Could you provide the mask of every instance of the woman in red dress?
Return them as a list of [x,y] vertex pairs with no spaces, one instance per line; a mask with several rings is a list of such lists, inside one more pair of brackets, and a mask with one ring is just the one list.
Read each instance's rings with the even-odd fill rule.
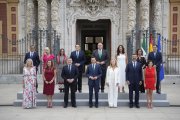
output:
[[147,63],[148,65],[144,70],[144,77],[145,83],[144,81],[144,86],[146,90],[147,98],[147,106],[148,108],[152,108],[152,98],[153,90],[155,90],[156,86],[156,77],[157,79],[156,74],[156,69],[157,68],[153,67],[153,63],[152,61],[148,61]]
[[47,105],[48,108],[52,108],[52,97],[54,94],[55,81],[56,75],[56,71],[53,63],[50,59],[49,62],[48,60],[45,69],[44,67],[43,74],[44,85],[43,88],[43,95],[44,93],[47,97],[48,104]]
[[47,47],[45,47],[43,54],[41,60],[42,58],[43,64],[43,69],[46,67],[47,61],[52,60],[54,60],[55,56],[54,55],[50,53],[50,49]]

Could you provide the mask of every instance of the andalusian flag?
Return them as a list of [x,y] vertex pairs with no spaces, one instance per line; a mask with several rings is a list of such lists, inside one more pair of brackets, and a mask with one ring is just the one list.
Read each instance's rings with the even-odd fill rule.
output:
[[153,41],[152,34],[150,34],[150,35],[149,48],[149,52],[152,52],[153,50]]
[[143,55],[146,56],[147,54],[147,45],[145,35],[144,33],[143,36],[141,43],[141,48],[143,52]]

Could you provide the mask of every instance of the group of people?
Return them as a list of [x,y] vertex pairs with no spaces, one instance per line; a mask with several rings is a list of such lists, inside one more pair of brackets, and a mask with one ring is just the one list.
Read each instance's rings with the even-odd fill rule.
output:
[[[98,99],[99,89],[103,93],[106,85],[108,90],[108,101],[109,107],[117,107],[118,95],[119,92],[125,92],[125,84],[127,83],[129,90],[129,107],[132,108],[134,104],[136,108],[139,108],[139,91],[144,93],[146,89],[147,98],[147,107],[152,109],[152,94],[155,89],[158,94],[160,94],[160,84],[159,77],[160,65],[162,62],[162,56],[160,52],[157,52],[157,47],[155,44],[153,47],[153,52],[149,53],[147,60],[143,57],[143,53],[141,49],[137,49],[136,53],[132,55],[132,61],[128,61],[126,53],[123,45],[119,45],[117,49],[117,55],[113,58],[109,59],[108,52],[104,49],[102,43],[98,43],[97,49],[93,51],[91,59],[91,64],[88,65],[86,69],[86,75],[88,79],[89,93],[89,106],[91,109],[94,105],[97,109],[99,105]],[[70,57],[67,57],[64,49],[60,49],[57,57],[50,53],[50,50],[47,46],[44,50],[42,57],[40,58],[33,45],[30,48],[30,52],[26,53],[24,61],[25,65],[23,72],[24,77],[23,82],[23,108],[29,108],[36,107],[36,95],[38,85],[37,80],[37,75],[38,67],[41,60],[43,63],[43,92],[47,97],[47,107],[52,109],[52,99],[54,92],[55,83],[64,83],[64,108],[68,108],[68,104],[69,88],[71,91],[71,103],[72,107],[77,107],[76,102],[76,92],[82,93],[82,74],[84,70],[84,66],[86,59],[84,51],[80,50],[80,45],[76,44],[75,47],[75,51],[71,52]],[[93,104],[93,89],[95,93],[95,104]],[[133,91],[135,91],[135,101],[133,104]],[[55,66],[54,61],[57,61]],[[107,66],[108,62],[111,63]]]

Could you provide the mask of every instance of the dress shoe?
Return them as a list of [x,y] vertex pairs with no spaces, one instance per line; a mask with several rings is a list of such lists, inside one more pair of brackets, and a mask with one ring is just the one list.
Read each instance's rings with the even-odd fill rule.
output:
[[98,108],[98,105],[95,105],[96,108]]
[[136,105],[136,108],[140,108],[140,106],[138,105]]
[[133,105],[129,105],[129,108],[133,108]]
[[64,108],[67,108],[67,105],[64,105]]
[[72,105],[72,107],[76,108],[77,106],[76,105]]
[[89,108],[92,108],[93,106],[94,105],[89,105]]
[[79,93],[82,93],[82,90],[79,90]]
[[101,93],[104,93],[104,90],[101,90]]
[[161,94],[161,92],[159,91],[156,92],[157,94]]

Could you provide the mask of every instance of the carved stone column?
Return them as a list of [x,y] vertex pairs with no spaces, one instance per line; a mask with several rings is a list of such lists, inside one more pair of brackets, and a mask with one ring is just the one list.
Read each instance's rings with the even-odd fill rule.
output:
[[153,9],[154,7],[153,14],[153,26],[157,33],[162,33],[162,14],[161,3],[162,5],[161,0],[153,0]]
[[27,5],[26,14],[26,34],[27,34],[31,33],[34,27],[35,20],[34,22],[35,18],[34,20],[34,5],[33,0],[27,0],[27,4],[25,5]]
[[135,30],[136,22],[136,0],[128,0],[128,25],[126,37],[128,46],[127,51],[129,60],[131,60],[131,57],[132,53],[135,53],[136,45],[135,35],[131,33],[135,33],[133,32],[131,32]]
[[135,29],[136,21],[136,0],[128,0],[128,33],[132,33],[130,32]]
[[45,31],[47,28],[47,4],[46,0],[38,0],[38,26],[40,31],[41,29],[39,37],[39,45],[41,45],[39,49],[41,55],[43,51],[43,50],[47,45],[47,32]]
[[[141,0],[140,4],[141,14],[140,13],[141,20],[140,18],[141,22],[141,30],[147,30],[149,27],[149,11],[150,13],[149,8],[150,4],[150,0]],[[157,1],[159,0],[155,0]]]
[[58,29],[58,24],[59,19],[58,15],[59,17],[58,13],[59,5],[59,0],[52,0],[51,5],[51,24],[53,29],[56,30]]

